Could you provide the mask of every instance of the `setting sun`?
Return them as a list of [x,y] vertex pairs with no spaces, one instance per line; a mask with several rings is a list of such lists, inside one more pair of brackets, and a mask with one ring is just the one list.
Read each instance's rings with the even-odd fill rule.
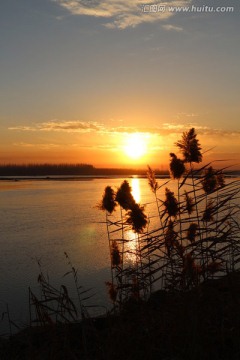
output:
[[134,159],[138,159],[145,155],[147,151],[147,149],[146,136],[142,134],[138,133],[133,133],[135,134],[132,134],[127,137],[126,142],[124,148],[125,153],[131,158]]

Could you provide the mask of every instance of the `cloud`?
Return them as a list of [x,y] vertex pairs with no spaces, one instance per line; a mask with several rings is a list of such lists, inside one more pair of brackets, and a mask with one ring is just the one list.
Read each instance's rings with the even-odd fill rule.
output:
[[168,24],[164,25],[162,25],[162,29],[163,28],[166,30],[171,31],[175,31],[179,32],[184,30],[182,29],[184,28],[175,26]]
[[101,125],[95,122],[72,121],[62,121],[62,122],[55,120],[51,120],[53,121],[39,123],[33,126],[21,126],[11,127],[7,128],[10,130],[29,131],[56,131],[75,132],[86,132],[97,131],[101,129]]
[[42,144],[36,143],[32,143],[21,142],[17,143],[13,143],[13,146],[19,147],[30,148],[37,148],[35,147],[45,150],[50,150],[48,149],[58,148],[59,146],[59,145],[51,143],[40,143]]
[[33,127],[29,126],[23,126],[19,125],[21,126],[9,127],[8,130],[13,130],[28,131],[36,131],[37,129]]
[[199,125],[196,123],[191,122],[189,123],[164,123],[162,126],[163,129],[169,131],[174,131],[178,133],[182,133],[183,131],[187,131],[191,128],[196,128],[194,129],[198,132],[213,131],[220,131],[215,129],[210,129],[209,127],[205,126]]
[[48,131],[60,131],[79,132],[89,132],[93,130],[95,131],[100,129],[100,125],[98,123],[94,122],[71,121],[60,122],[56,121],[51,121],[49,122],[45,122],[41,124],[41,130]]
[[64,121],[52,120],[47,122],[38,123],[31,126],[27,125],[21,125],[13,127],[9,127],[8,130],[14,131],[35,132],[57,132],[80,133],[84,133],[97,132],[102,134],[131,133],[139,132],[150,133],[159,132],[160,128],[141,127],[131,126],[104,126],[103,124],[96,122],[74,121]]
[[[125,0],[51,0],[68,10],[71,14],[95,17],[105,19],[104,25],[108,28],[115,28],[124,29],[130,27],[135,27],[141,23],[154,22],[167,19],[173,16],[175,12],[170,10],[169,7],[173,6],[175,7],[191,5],[192,0],[170,0],[163,3],[161,2],[149,3],[143,0],[131,0],[133,1]],[[168,30],[173,30],[180,31],[181,28],[166,25]]]
[[180,120],[183,119],[187,117],[199,117],[199,114],[195,113],[191,113],[181,112],[179,113],[178,113],[176,117],[178,120],[178,121],[182,121]]
[[[234,138],[238,138],[240,135],[240,131],[229,131],[200,125],[196,122],[181,123],[181,121],[168,123],[164,123],[160,126],[156,127],[136,126],[107,126],[95,121],[96,122],[72,121],[65,121],[51,120],[53,121],[38,123],[32,126],[23,125],[7,128],[12,131],[45,132],[56,132],[79,133],[96,133],[104,135],[113,135],[135,133],[143,133],[158,136],[181,134],[193,127],[195,128],[198,134],[209,136],[221,136]],[[190,118],[197,117],[197,114],[180,113]]]

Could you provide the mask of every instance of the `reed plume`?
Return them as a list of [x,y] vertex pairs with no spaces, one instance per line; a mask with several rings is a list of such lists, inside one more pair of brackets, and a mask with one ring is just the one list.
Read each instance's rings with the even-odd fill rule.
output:
[[153,193],[156,194],[156,191],[159,189],[159,185],[156,179],[155,172],[152,170],[150,166],[148,166],[147,176],[148,180],[148,183]]
[[142,233],[147,225],[148,222],[146,214],[144,212],[144,206],[140,206],[139,204],[135,203],[136,204],[132,204],[132,206],[130,210],[126,213],[126,223],[130,225],[133,231],[139,234]]
[[111,214],[115,209],[117,205],[116,201],[115,200],[115,193],[113,189],[109,186],[108,185],[105,189],[100,205],[98,205],[98,208],[101,210],[105,210],[109,213]]
[[[208,194],[214,191],[216,188],[218,184],[218,180],[214,170],[213,171],[212,165],[205,170],[204,178],[203,176],[202,183],[202,187],[206,194]],[[219,180],[221,183],[220,177]]]
[[177,146],[180,150],[183,156],[183,161],[187,163],[200,163],[202,160],[201,146],[200,145],[194,128],[192,128],[188,131],[183,133],[182,137],[183,138],[176,143]]
[[185,168],[184,161],[178,158],[177,157],[174,153],[170,153],[171,160],[170,163],[170,173],[173,179],[180,179],[183,175],[186,169]]
[[165,212],[171,217],[176,217],[178,213],[179,208],[178,207],[178,202],[174,195],[174,192],[170,191],[170,189],[166,188],[165,191],[165,201],[163,201],[164,209],[165,207]]
[[135,203],[135,201],[131,192],[132,189],[131,188],[128,182],[125,179],[119,188],[116,194],[116,198],[115,199],[124,210],[130,210]]

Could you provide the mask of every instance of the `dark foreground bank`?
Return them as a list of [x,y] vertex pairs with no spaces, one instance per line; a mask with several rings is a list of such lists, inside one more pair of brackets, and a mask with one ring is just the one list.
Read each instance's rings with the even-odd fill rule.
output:
[[59,359],[132,360],[136,359],[181,360],[189,359],[194,360],[230,360],[240,359],[240,273],[236,272],[228,275],[218,280],[209,280],[192,291],[171,293],[164,291],[155,292],[147,302],[137,302],[133,300],[125,304],[120,314],[94,319],[86,319],[80,323],[60,324],[53,324],[48,326],[27,328],[8,339],[2,339],[0,345],[0,359],[30,359],[42,360]]

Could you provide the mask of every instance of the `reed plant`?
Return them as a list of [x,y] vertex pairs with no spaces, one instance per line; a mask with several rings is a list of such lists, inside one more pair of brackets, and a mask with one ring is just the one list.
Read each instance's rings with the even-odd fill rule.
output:
[[[100,208],[106,211],[106,221],[111,260],[112,280],[108,284],[114,304],[120,306],[131,298],[145,298],[158,288],[174,291],[188,291],[197,287],[203,282],[209,279],[219,278],[239,269],[240,251],[239,210],[239,180],[229,179],[225,182],[224,173],[225,169],[215,170],[212,163],[200,165],[203,159],[202,149],[194,128],[184,132],[181,139],[175,144],[180,156],[171,151],[169,169],[171,178],[160,186],[152,169],[148,167],[147,177],[150,188],[154,195],[160,225],[153,228],[148,226],[151,221],[151,216],[147,218],[144,205],[137,204],[132,195],[129,183],[125,180],[116,192],[111,188],[111,201],[107,205],[105,201],[109,187],[105,189]],[[130,265],[127,263],[126,244],[130,241],[127,236],[129,229],[137,235],[136,262]],[[171,190],[172,181],[177,181],[177,193]],[[165,190],[165,197],[159,196],[163,186]],[[120,216],[117,210],[120,206]]]
[[64,254],[67,260],[70,270],[63,275],[63,277],[70,275],[72,275],[77,295],[77,304],[72,299],[72,295],[70,296],[67,286],[63,284],[58,288],[52,285],[48,275],[44,274],[40,261],[38,261],[39,270],[38,281],[40,293],[37,296],[29,286],[29,310],[30,326],[38,325],[39,326],[43,326],[52,324],[76,322],[88,318],[89,316],[87,308],[88,307],[87,303],[89,299],[93,297],[93,294],[89,294],[92,289],[85,289],[79,284],[78,275],[78,271],[72,264],[68,254],[65,252]]
[[[239,200],[240,184],[238,179],[231,178],[225,179],[224,172],[226,168],[214,170],[214,163],[202,164],[203,154],[195,129],[189,129],[176,144],[178,155],[171,151],[169,168],[170,178],[161,184],[156,177],[154,170],[148,167],[147,177],[149,186],[154,196],[157,211],[147,217],[145,211],[147,204],[137,204],[139,213],[129,219],[133,212],[135,201],[129,193],[131,187],[125,181],[123,185],[127,192],[112,191],[112,198],[115,205],[111,212],[102,204],[101,209],[106,211],[107,226],[110,249],[114,248],[114,252],[110,250],[112,273],[112,282],[108,282],[110,293],[114,300],[115,309],[119,309],[120,321],[114,328],[114,337],[110,337],[111,343],[108,349],[111,358],[143,359],[147,357],[156,358],[207,360],[234,359],[239,358],[239,306],[240,232],[239,219],[240,211]],[[128,235],[129,229],[136,234],[138,244],[135,261],[129,264],[127,254],[132,247]],[[171,185],[175,182],[173,190]]]
[[[144,283],[144,268],[142,256],[141,235],[147,226],[148,222],[147,216],[144,212],[144,207],[136,202],[131,192],[131,187],[125,179],[116,192],[109,185],[105,188],[103,196],[98,208],[105,211],[106,217],[106,223],[109,247],[111,267],[111,282],[106,283],[108,288],[110,297],[114,305],[114,308],[121,308],[123,303],[132,297],[139,300],[141,292],[146,292],[146,287]],[[130,229],[135,235],[136,244],[133,249],[129,250],[126,246],[130,241],[127,234]],[[135,258],[134,265],[128,263],[127,256],[130,252]],[[117,217],[116,212],[116,208],[120,209]]]
[[[63,277],[71,275],[73,278],[77,296],[77,301],[73,300],[73,294],[70,294],[66,285],[62,285],[58,288],[52,285],[48,276],[44,274],[40,262],[38,261],[40,271],[38,279],[40,294],[37,295],[29,286],[29,309],[30,329],[41,329],[48,332],[48,336],[55,341],[51,345],[54,349],[55,345],[59,347],[63,346],[59,343],[71,340],[67,331],[72,331],[74,324],[79,326],[78,333],[79,337],[78,342],[78,348],[84,359],[89,359],[92,351],[90,343],[94,340],[97,343],[97,336],[93,321],[89,313],[88,308],[97,307],[97,305],[89,305],[88,300],[94,296],[89,292],[93,289],[85,289],[79,284],[78,275],[78,270],[73,265],[68,254],[65,252],[64,254],[68,263],[70,270],[63,275]],[[71,348],[69,346],[66,353],[71,354]],[[62,329],[63,334],[59,333],[59,329]],[[75,354],[72,358],[76,358]]]

